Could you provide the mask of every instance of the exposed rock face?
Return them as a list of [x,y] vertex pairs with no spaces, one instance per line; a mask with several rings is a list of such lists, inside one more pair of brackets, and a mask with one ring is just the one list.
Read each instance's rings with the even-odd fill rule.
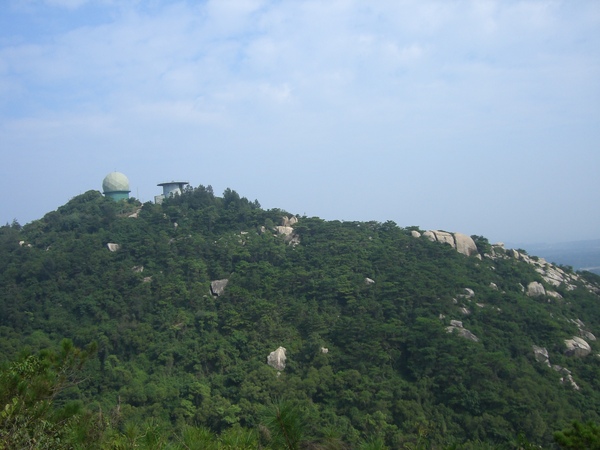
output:
[[451,247],[456,248],[455,241],[453,236],[451,233],[440,231],[433,231],[437,241],[442,243],[446,243],[450,245]]
[[374,284],[376,282],[372,279],[367,277],[365,279],[365,284],[368,285]]
[[546,348],[540,347],[533,345],[532,347],[536,361],[544,363],[549,366],[550,366],[549,358],[549,354]]
[[471,314],[470,310],[465,307],[462,307],[459,309],[461,313],[465,315],[469,315]]
[[546,295],[546,292],[542,284],[538,282],[530,282],[527,288],[527,295],[531,297],[534,297]]
[[267,363],[272,367],[279,371],[284,370],[285,368],[286,354],[285,356],[286,350],[284,347],[279,347],[278,349],[270,353],[267,358]]
[[142,273],[144,270],[144,266],[142,265],[140,266],[134,266],[132,267],[132,271],[136,273]]
[[326,354],[329,352],[328,348],[322,347],[321,348],[321,353]]
[[413,230],[411,232],[412,237],[419,238],[421,237],[421,233],[417,232],[419,231]]
[[289,217],[285,216],[283,217],[282,218],[282,226],[290,227],[297,223],[299,221],[298,220],[296,216]]
[[120,249],[120,245],[115,243],[107,243],[107,247],[109,251],[114,252],[118,251]]
[[451,326],[459,328],[462,328],[463,326],[463,325],[462,321],[455,320],[451,320],[450,322]]
[[489,285],[490,287],[491,288],[495,290],[498,290],[498,286],[494,283],[492,282],[491,281]]
[[278,234],[286,236],[288,236],[292,234],[294,230],[293,229],[291,226],[276,226],[275,228]]
[[218,296],[222,295],[228,282],[228,279],[220,279],[222,280],[217,280],[211,281],[211,283],[210,287],[212,295],[217,296]]
[[437,240],[435,234],[431,231],[425,231],[422,236],[430,240],[431,241],[435,241]]
[[[478,255],[478,251],[474,241],[471,237],[461,233],[451,233],[443,231],[431,230],[423,232],[422,236],[423,236],[430,240],[448,244],[453,248],[455,248],[458,252],[467,256]],[[413,237],[419,237],[421,236],[417,231],[412,231],[411,233]]]
[[567,348],[565,352],[566,355],[569,356],[584,357],[591,353],[591,348],[589,344],[584,340],[579,337],[575,336],[571,339],[565,340],[565,344]]
[[280,235],[284,236],[284,241],[290,245],[294,246],[299,244],[300,240],[299,236],[295,234],[292,225],[298,222],[298,219],[294,216],[290,217],[292,218],[284,217],[282,219],[282,226],[275,226],[275,231]]

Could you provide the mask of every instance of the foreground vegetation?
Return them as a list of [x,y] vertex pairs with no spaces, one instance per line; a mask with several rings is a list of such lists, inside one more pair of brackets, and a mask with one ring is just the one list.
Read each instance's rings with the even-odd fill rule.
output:
[[[402,228],[391,222],[330,222],[302,216],[293,229],[300,243],[292,246],[272,230],[288,212],[264,209],[228,189],[220,198],[202,185],[160,205],[110,201],[93,191],[80,195],[56,211],[23,227],[16,223],[0,228],[0,357],[4,362],[2,389],[2,440],[5,448],[79,448],[268,448],[511,448],[528,445],[575,447],[578,436],[595,434],[593,423],[600,423],[600,357],[572,358],[564,355],[564,340],[578,334],[573,319],[581,319],[593,333],[600,319],[599,298],[581,283],[574,288],[556,287],[563,300],[527,297],[521,288],[532,281],[545,282],[531,265],[509,258],[468,258],[446,245],[410,236],[415,227]],[[553,363],[569,369],[581,390],[560,382],[561,374],[534,359],[532,345],[547,347]],[[279,372],[266,364],[267,355],[282,345],[287,349],[287,366]],[[475,343],[445,329],[451,319],[459,320],[480,339]],[[211,280],[229,279],[223,294],[211,295]],[[482,253],[490,246],[484,238],[476,238]],[[475,291],[475,299],[464,298],[465,287]],[[598,283],[598,277],[586,273],[587,283]],[[108,251],[108,243],[120,244],[118,251]],[[468,305],[468,316],[459,310]]]

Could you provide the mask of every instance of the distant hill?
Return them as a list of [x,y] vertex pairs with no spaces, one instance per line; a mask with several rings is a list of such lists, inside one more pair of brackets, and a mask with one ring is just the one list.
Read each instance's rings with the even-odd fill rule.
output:
[[513,245],[516,247],[522,248],[527,250],[529,254],[536,255],[545,258],[547,261],[562,265],[567,265],[572,267],[576,270],[586,270],[600,275],[600,239],[595,240],[591,240],[567,242],[552,244],[523,244]]
[[[264,209],[228,188],[219,198],[210,187],[198,186],[160,204],[110,200],[91,190],[22,228],[17,222],[0,229],[0,364],[0,448],[39,448],[44,436],[50,448],[292,449],[525,448],[524,441],[554,449],[553,433],[575,421],[600,423],[600,320],[600,277],[547,263],[531,254],[490,244],[485,237],[399,226],[393,222],[346,222],[294,215],[281,209]],[[79,349],[96,342],[83,356],[67,344],[57,345],[66,337]],[[73,384],[74,368],[84,370]],[[220,444],[201,444],[218,437]],[[49,347],[52,351],[30,356]]]

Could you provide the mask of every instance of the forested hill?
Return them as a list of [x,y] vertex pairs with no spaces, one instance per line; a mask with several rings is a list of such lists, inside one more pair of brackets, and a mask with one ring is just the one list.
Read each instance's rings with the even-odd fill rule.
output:
[[[21,227],[17,222],[0,228],[0,357],[5,365],[1,399],[0,438],[9,443],[7,428],[38,401],[28,397],[17,412],[20,378],[47,386],[46,371],[51,370],[55,381],[73,376],[64,368],[85,353],[76,383],[43,398],[56,413],[40,410],[55,428],[30,431],[46,437],[80,448],[295,448],[516,448],[518,440],[555,449],[553,433],[574,421],[600,423],[600,356],[594,334],[600,333],[599,276],[556,267],[523,252],[490,245],[484,237],[473,236],[474,250],[458,252],[458,237],[448,233],[428,233],[415,227],[403,228],[392,222],[342,222],[295,216],[283,210],[265,210],[229,189],[220,197],[201,185],[159,205],[134,201],[113,202],[94,190],[84,193],[43,218]],[[94,341],[88,352],[76,353]],[[57,420],[59,412],[71,422]]]

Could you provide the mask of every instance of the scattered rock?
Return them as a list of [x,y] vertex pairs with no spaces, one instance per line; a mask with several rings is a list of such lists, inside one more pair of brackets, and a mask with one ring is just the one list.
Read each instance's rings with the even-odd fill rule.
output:
[[451,320],[450,322],[451,326],[461,328],[463,328],[463,324],[462,321],[455,320]]
[[142,281],[143,283],[147,283],[152,281],[152,277],[150,276],[148,277],[144,277]]
[[490,287],[491,288],[495,290],[498,290],[498,286],[494,283],[492,282],[491,281],[489,285]]
[[131,270],[136,273],[142,273],[144,270],[144,266],[142,265],[138,266],[133,266]]
[[470,310],[465,307],[461,307],[459,310],[462,314],[466,315],[470,315],[471,314]]
[[328,348],[322,347],[321,348],[321,353],[326,354],[329,352]]
[[210,289],[213,296],[218,296],[222,295],[228,283],[228,279],[220,279],[222,280],[217,280],[211,281]]
[[279,371],[284,370],[285,368],[286,354],[285,356],[286,349],[283,347],[279,347],[278,349],[270,353],[267,358],[267,363],[272,367]]

